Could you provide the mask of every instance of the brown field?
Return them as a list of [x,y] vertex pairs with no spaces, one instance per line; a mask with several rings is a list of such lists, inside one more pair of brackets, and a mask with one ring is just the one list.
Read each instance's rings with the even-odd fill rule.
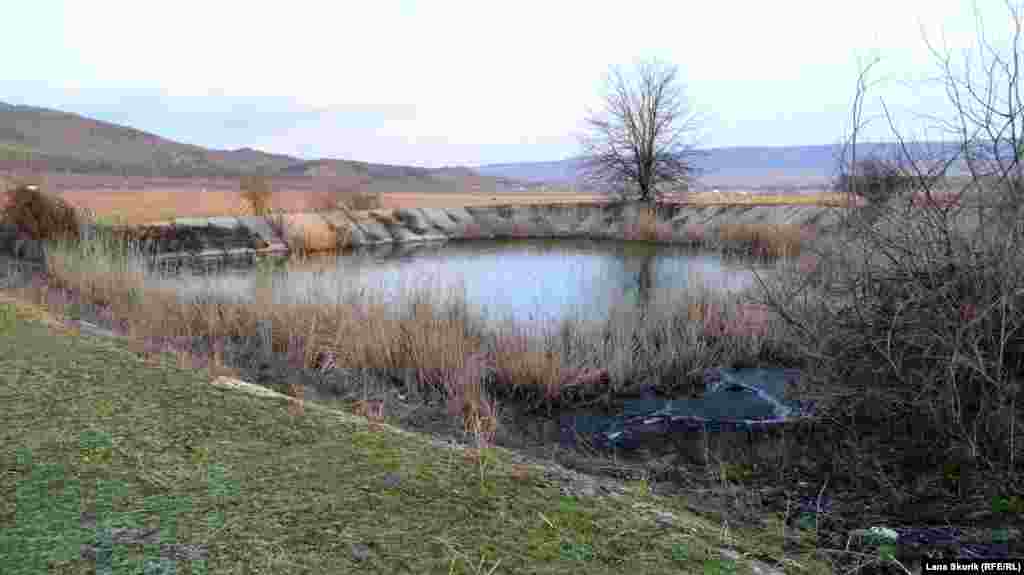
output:
[[512,204],[574,203],[606,201],[607,197],[603,195],[569,192],[548,192],[544,193],[524,192],[514,193],[477,194],[455,193],[402,193],[384,194],[382,202],[384,208],[410,208],[467,206],[501,205]]
[[[147,180],[73,176],[69,177],[47,177],[42,182],[44,188],[56,193],[71,204],[93,210],[97,215],[127,224],[136,224],[166,220],[177,217],[198,217],[247,214],[252,212],[240,195],[237,181],[205,179],[185,180]],[[401,191],[384,191],[380,193],[380,207],[384,209],[522,204],[598,202],[608,200],[606,195],[580,192],[565,188],[519,191],[475,190],[453,183],[451,191],[408,191],[408,185]],[[828,193],[809,194],[805,193],[781,194],[695,192],[686,196],[671,196],[664,201],[705,205],[732,204],[757,205],[842,205],[846,200],[842,194]],[[330,205],[330,196],[324,188],[328,186],[311,177],[275,182],[276,190],[271,201],[271,209],[292,213],[310,211]],[[6,199],[0,194],[0,208]]]
[[[109,216],[127,224],[137,224],[165,220],[177,217],[197,217],[250,214],[250,209],[235,190],[196,190],[153,189],[138,191],[60,191],[60,196],[73,205],[91,209],[99,216]],[[468,193],[383,193],[381,197],[381,207],[386,209],[436,207],[502,205],[524,203],[568,203],[602,201],[605,197],[589,194],[556,193],[544,194],[517,193],[476,194]],[[305,191],[283,191],[274,193],[270,208],[291,213],[311,211],[323,207],[327,194]]]
[[730,205],[734,204],[753,205],[819,205],[842,206],[847,205],[849,198],[847,194],[832,192],[782,194],[772,194],[752,192],[748,193],[727,191],[719,193],[709,192],[695,192],[683,197],[678,197],[674,199],[679,202],[701,205]]

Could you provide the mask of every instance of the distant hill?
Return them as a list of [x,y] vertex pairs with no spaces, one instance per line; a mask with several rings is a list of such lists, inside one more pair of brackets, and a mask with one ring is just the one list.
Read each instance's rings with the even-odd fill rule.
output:
[[[264,175],[276,178],[330,180],[329,185],[387,192],[471,191],[478,192],[511,191],[546,185],[579,185],[579,159],[539,162],[490,164],[474,168],[450,167],[435,169],[370,163],[336,159],[308,160],[246,148],[234,150],[217,150],[181,143],[135,129],[56,110],[0,103],[0,171],[17,171],[155,178],[236,178],[247,175]],[[696,165],[703,172],[696,185],[697,189],[815,190],[828,186],[835,173],[840,147],[833,145],[787,147],[735,147],[706,149]],[[893,144],[863,144],[862,155],[875,153],[890,154],[896,149]]]
[[[817,145],[813,146],[767,147],[734,147],[706,149],[694,162],[700,173],[696,188],[748,189],[797,191],[802,190],[818,190],[829,185],[838,172],[837,167],[842,148],[838,145]],[[581,161],[578,157],[558,161],[497,164],[484,165],[474,168],[481,175],[514,179],[533,185],[582,185],[579,178]],[[891,157],[899,150],[895,144],[883,143],[864,143],[857,150],[860,157],[872,156]],[[931,153],[950,149],[950,144],[936,143],[920,143],[920,151]]]
[[177,142],[132,128],[55,110],[28,106],[17,106],[0,102],[0,170],[107,176],[138,176],[150,178],[236,178],[248,175],[261,175],[291,179],[308,177],[330,180],[332,185],[356,186],[369,191],[493,190],[503,189],[509,185],[503,178],[484,177],[469,168],[450,168],[432,169],[333,159],[308,160],[246,148],[234,150],[216,150]]
[[571,184],[576,182],[580,160],[576,159],[568,159],[557,161],[492,164],[475,167],[475,171],[482,175],[496,177],[503,177],[529,184]]
[[245,148],[238,150],[210,150],[197,146],[179,143],[139,130],[50,109],[0,104],[0,167],[9,169],[28,166],[33,170],[62,172],[152,176],[192,176],[203,177],[234,176],[275,172],[295,163],[296,159]]

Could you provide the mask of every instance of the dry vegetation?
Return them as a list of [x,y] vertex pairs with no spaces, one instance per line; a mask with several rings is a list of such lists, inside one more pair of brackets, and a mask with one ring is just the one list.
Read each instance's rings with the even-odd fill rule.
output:
[[[268,302],[234,303],[203,298],[184,305],[176,294],[154,290],[146,283],[145,264],[121,253],[122,246],[100,240],[83,247],[70,244],[54,246],[48,259],[51,285],[105,306],[117,317],[132,323],[137,334],[152,337],[197,337],[235,340],[249,338],[261,320],[273,320],[273,350],[296,352],[308,366],[321,350],[334,352],[338,365],[378,371],[417,369],[419,385],[436,391],[453,389],[451,381],[463,378],[462,370],[486,365],[498,385],[489,391],[540,405],[547,401],[560,401],[563,388],[575,381],[573,375],[592,369],[609,370],[608,389],[588,390],[594,393],[615,392],[647,380],[680,377],[720,357],[753,362],[761,351],[768,324],[724,338],[709,337],[719,324],[750,324],[741,317],[749,311],[737,301],[725,301],[707,291],[666,294],[655,303],[647,320],[634,317],[630,307],[611,311],[616,320],[600,325],[574,320],[539,331],[524,331],[524,327],[506,323],[496,327],[471,314],[460,293],[408,292],[404,308],[389,306],[367,294],[358,295],[339,288],[337,304],[308,303],[280,306]],[[714,311],[695,322],[689,318],[694,303]],[[635,341],[648,342],[634,350]],[[469,357],[480,364],[467,365]],[[682,355],[676,349],[690,350]]]
[[6,221],[15,223],[19,231],[33,238],[44,239],[55,239],[69,237],[76,240],[79,232],[78,221],[73,207],[54,195],[45,192],[40,181],[19,183],[5,190],[6,201],[0,204],[0,222]]
[[[267,348],[293,359],[296,369],[315,366],[329,350],[340,367],[402,384],[407,394],[446,399],[450,413],[483,446],[499,432],[499,404],[541,411],[584,405],[654,385],[663,391],[682,392],[705,367],[792,366],[805,373],[801,397],[814,401],[817,412],[811,434],[788,437],[782,451],[754,463],[731,451],[718,452],[701,467],[675,460],[672,477],[691,487],[700,472],[720,483],[729,500],[741,521],[757,521],[766,512],[732,485],[762,482],[794,489],[811,483],[818,496],[811,518],[819,549],[846,572],[862,566],[863,556],[842,550],[849,529],[890,522],[937,525],[965,520],[999,529],[1005,541],[1024,513],[1024,447],[1020,437],[1024,416],[1024,172],[1021,168],[1022,140],[1018,132],[990,123],[1006,117],[1018,127],[1023,119],[1020,96],[1003,111],[984,97],[975,101],[983,110],[956,109],[972,133],[1011,134],[1012,142],[978,141],[963,133],[963,148],[977,173],[957,192],[949,181],[917,169],[928,163],[912,157],[894,168],[902,179],[892,189],[854,173],[849,194],[865,199],[848,203],[847,196],[729,199],[729,203],[834,203],[850,207],[841,230],[825,238],[796,227],[724,226],[715,245],[700,228],[686,230],[696,243],[723,249],[740,244],[753,252],[802,256],[778,260],[775,275],[761,278],[760,289],[727,297],[696,289],[660,293],[644,314],[631,306],[611,310],[604,321],[569,319],[537,329],[511,323],[493,324],[474,314],[461,294],[409,291],[399,305],[388,305],[363,292],[340,292],[335,304],[235,302],[202,297],[189,301],[147,285],[143,267],[121,246],[100,240],[85,245],[66,241],[50,245],[47,284],[34,286],[25,295],[57,306],[91,304],[130,327],[131,332],[161,348],[184,340],[193,349],[223,349],[228,343]],[[641,218],[629,237],[654,241],[667,234],[652,217]],[[990,89],[1018,89],[1019,77],[999,78],[999,66],[991,66]],[[988,208],[962,201],[983,188]],[[690,201],[717,203],[720,198],[695,195]],[[835,503],[830,512],[821,505],[826,497]],[[363,385],[366,379],[352,378],[347,385]],[[952,93],[963,86],[949,79]],[[1015,150],[1007,161],[1001,150]]]
[[[718,248],[748,244],[753,252],[805,253],[800,259],[777,260],[777,280],[765,282],[765,290],[725,297],[700,289],[659,293],[644,315],[625,305],[601,322],[568,319],[540,330],[510,323],[491,324],[470,311],[462,294],[411,290],[400,305],[386,305],[368,293],[339,290],[336,303],[233,302],[205,296],[189,301],[147,283],[145,267],[126,246],[103,236],[92,242],[59,241],[48,248],[48,278],[24,296],[54,307],[94,306],[152,348],[211,355],[209,361],[225,363],[224,350],[234,346],[263,349],[291,358],[296,369],[313,369],[329,355],[349,373],[371,374],[334,384],[364,387],[364,409],[377,412],[365,387],[370,380],[400,382],[413,397],[445,397],[449,412],[480,445],[487,445],[498,434],[503,406],[535,412],[581,405],[655,385],[666,392],[684,392],[707,366],[781,365],[804,366],[814,383],[804,391],[821,405],[828,438],[791,439],[784,452],[751,461],[745,450],[721,443],[714,455],[715,466],[734,465],[732,473],[747,479],[826,475],[834,493],[885,493],[911,507],[918,497],[946,494],[945,507],[978,508],[1013,491],[1020,462],[1018,389],[1009,384],[1021,371],[1017,329],[1022,322],[1014,290],[1024,265],[992,267],[991,262],[1007,262],[1006,233],[968,244],[991,254],[930,252],[898,265],[876,259],[890,250],[923,254],[936,228],[963,235],[977,231],[960,219],[934,219],[934,215],[949,212],[951,204],[915,202],[913,195],[870,222],[853,218],[844,238],[819,238],[797,227],[724,226]],[[635,239],[659,239],[657,221],[640,218]],[[925,462],[911,477],[891,463],[911,457]],[[884,518],[886,512],[858,499],[850,506],[868,506],[868,516]],[[917,269],[921,265],[960,271],[938,274]],[[687,230],[706,246],[701,229]],[[302,216],[277,214],[283,220]]]
[[[352,415],[332,406],[302,402],[302,386],[288,385],[296,398],[222,377],[231,370],[186,353],[168,356],[155,341],[121,341],[86,336],[75,327],[76,305],[52,290],[44,307],[0,294],[0,386],[13,409],[4,409],[5,457],[13,462],[0,478],[0,521],[6,561],[18,572],[111,572],[178,572],[185,562],[187,572],[275,573],[286,572],[475,573],[580,572],[610,575],[634,568],[653,575],[685,572],[748,573],[749,558],[778,558],[788,573],[818,574],[828,572],[807,550],[790,553],[781,541],[808,541],[812,533],[784,527],[780,518],[771,520],[770,528],[724,525],[691,512],[678,499],[653,496],[645,481],[601,481],[615,496],[588,495],[595,479],[502,449],[464,447],[388,426],[392,405],[371,397],[351,404]],[[485,443],[493,432],[487,412],[464,412],[471,434]],[[81,476],[117,489],[113,500],[103,498],[110,490],[74,490]],[[472,381],[484,381],[471,367],[457,393],[473,394]],[[171,516],[176,532],[155,537]],[[228,357],[213,342],[212,362]],[[69,553],[54,551],[62,543]]]

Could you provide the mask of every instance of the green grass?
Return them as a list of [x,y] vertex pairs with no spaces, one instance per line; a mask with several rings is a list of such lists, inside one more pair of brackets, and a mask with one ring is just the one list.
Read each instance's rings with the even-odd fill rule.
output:
[[[65,332],[41,322],[45,310],[0,298],[0,470],[0,571],[7,573],[99,573],[95,563],[79,557],[79,545],[96,533],[79,527],[80,513],[93,513],[109,526],[161,528],[161,541],[208,550],[206,569],[193,562],[190,572],[233,573],[527,573],[714,572],[723,565],[716,551],[725,543],[740,544],[740,551],[769,556],[779,548],[778,530],[745,533],[730,525],[731,538],[724,540],[719,526],[674,507],[671,499],[630,491],[621,497],[577,498],[560,496],[559,486],[533,467],[526,478],[513,474],[508,452],[497,448],[485,452],[486,467],[467,461],[459,450],[342,412],[312,407],[297,415],[284,398],[263,398],[210,385],[210,372],[181,369],[168,355],[144,361],[125,342]],[[156,547],[115,543],[114,557],[135,568],[115,567],[114,572],[137,573],[145,555]],[[651,507],[674,512],[681,523],[668,529],[652,520]],[[801,561],[802,568],[787,566],[787,572],[811,572],[812,562]],[[738,562],[733,573],[750,573],[746,562]]]

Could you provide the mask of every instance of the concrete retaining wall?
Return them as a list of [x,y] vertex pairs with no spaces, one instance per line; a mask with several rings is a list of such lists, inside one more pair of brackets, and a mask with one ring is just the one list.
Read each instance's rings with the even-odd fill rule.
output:
[[[214,258],[284,254],[302,249],[315,252],[349,246],[355,247],[440,242],[452,240],[514,237],[582,237],[630,239],[646,207],[633,203],[595,203],[591,204],[557,204],[443,208],[411,208],[353,213],[341,211],[291,214],[281,217],[256,217],[181,218],[168,223],[177,228],[188,228],[191,235],[202,229],[237,230],[258,239],[253,246],[224,246],[219,249],[204,249],[190,253],[163,253],[160,258]],[[745,224],[782,224],[826,228],[838,222],[841,212],[833,208],[814,206],[706,206],[661,205],[655,211],[655,223],[660,241],[684,242],[693,226],[701,226],[705,238],[713,238],[722,225]],[[30,240],[18,239],[16,233],[0,224],[0,251],[29,259],[43,258],[41,247]]]
[[[391,210],[378,210],[352,217],[338,212],[319,214],[338,225],[348,219],[353,232],[349,241],[353,246],[479,238],[516,237],[597,237],[627,239],[644,208],[635,204],[574,204],[570,205],[533,205],[445,208],[414,208]],[[839,212],[830,208],[815,206],[720,206],[708,207],[660,206],[656,211],[655,221],[667,241],[686,241],[686,226],[701,225],[706,233],[713,236],[721,225],[736,224],[776,224],[825,227],[838,222]]]
[[0,255],[8,256],[33,262],[45,262],[45,256],[43,242],[27,238],[18,233],[17,228],[11,224],[4,223],[0,223]]

